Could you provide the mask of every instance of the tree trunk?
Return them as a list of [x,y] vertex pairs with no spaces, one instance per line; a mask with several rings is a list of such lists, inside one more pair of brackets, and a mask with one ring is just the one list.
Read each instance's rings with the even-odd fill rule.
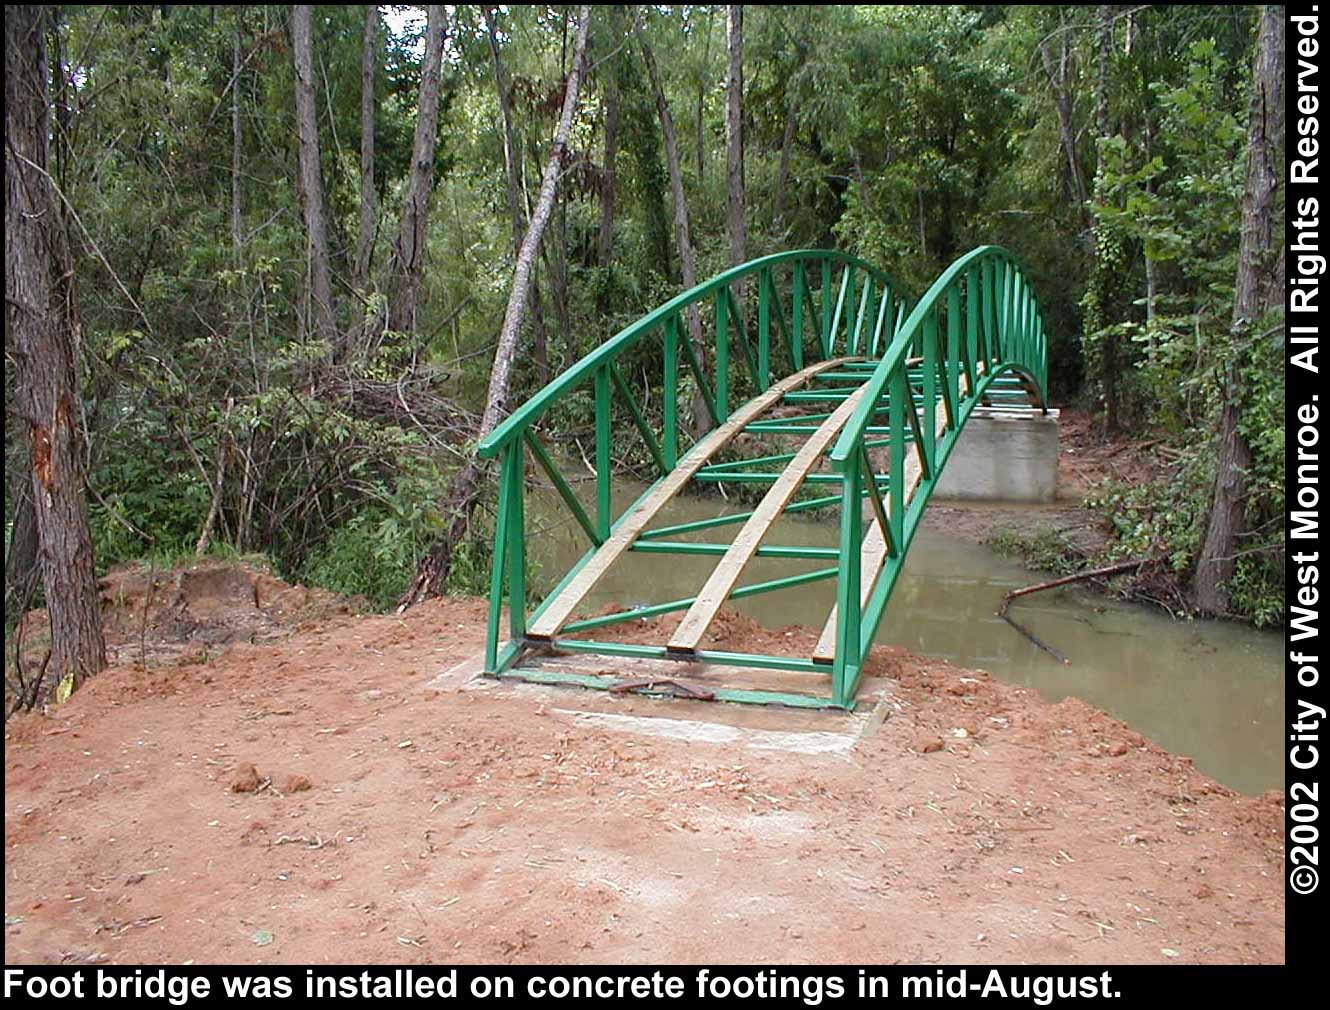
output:
[[695,156],[698,187],[703,188],[705,180],[705,156],[706,152],[705,133],[705,101],[709,80],[711,39],[712,35],[712,8],[704,7],[700,9],[706,12],[703,19],[704,23],[703,65],[698,76],[694,123],[695,137]]
[[581,81],[585,71],[585,52],[591,6],[583,5],[580,10],[574,59],[568,78],[561,115],[543,177],[536,206],[524,236],[515,267],[513,283],[500,334],[479,436],[486,436],[507,413],[511,373],[521,327],[527,307],[529,282],[539,244],[553,209],[555,193],[579,96]]
[[1076,150],[1075,132],[1072,109],[1072,98],[1068,85],[1068,50],[1064,38],[1060,44],[1060,53],[1056,70],[1049,52],[1047,41],[1039,46],[1039,53],[1053,94],[1054,106],[1057,115],[1060,141],[1067,164],[1072,196],[1080,210],[1080,218],[1085,221],[1089,214],[1089,194],[1085,179],[1085,174]]
[[298,150],[298,190],[305,226],[313,334],[331,349],[338,344],[331,289],[331,273],[326,230],[323,190],[321,178],[320,151],[312,63],[312,6],[295,4],[292,9],[291,29],[295,78],[295,97]]
[[233,256],[238,267],[243,239],[243,225],[241,189],[243,138],[239,96],[240,86],[240,76],[242,70],[240,12],[244,8],[237,8],[237,22],[233,39],[233,73],[231,85],[231,118],[232,136],[230,225]]
[[[245,64],[242,54],[243,6],[236,6],[233,42],[233,61],[231,85],[231,162],[230,227],[232,266],[239,278],[244,266],[244,243],[242,189],[243,165],[243,133],[240,106],[241,75]],[[229,318],[228,329],[232,340],[239,346],[250,311],[249,293],[245,284],[238,280],[234,284],[229,304]],[[140,275],[140,289],[145,268]]]
[[48,16],[44,8],[30,5],[9,7],[5,19],[6,49],[6,282],[7,350],[15,365],[15,411],[28,425],[33,506],[51,634],[50,669],[59,683],[74,689],[105,666],[105,650],[84,491],[83,456],[77,406],[79,397],[75,349],[77,316],[72,270],[60,209],[48,170],[50,135],[47,45]]
[[[1108,435],[1120,432],[1119,335],[1107,328],[1113,322],[1111,302],[1118,288],[1117,272],[1122,269],[1119,238],[1112,231],[1104,228],[1101,215],[1096,213],[1094,220],[1094,251],[1089,283],[1092,305],[1087,321],[1087,334],[1097,341],[1098,361],[1096,370],[1104,405],[1104,428]],[[1110,66],[1113,32],[1113,5],[1099,5],[1098,10],[1097,71],[1095,98],[1097,135],[1101,144],[1110,138]],[[1102,208],[1106,202],[1104,171],[1101,163],[1095,172],[1094,203],[1096,208]]]
[[429,5],[428,10],[424,57],[418,97],[412,160],[398,237],[393,249],[394,288],[389,313],[389,326],[393,331],[414,333],[417,328],[417,315],[426,244],[429,200],[433,189],[441,81],[441,62],[447,10],[443,5]]
[[[511,378],[540,242],[550,218],[585,69],[586,48],[591,8],[589,4],[580,7],[573,62],[568,77],[562,109],[536,204],[518,254],[507,307],[501,327],[488,390],[486,405],[477,435],[479,440],[491,432],[508,412]],[[412,585],[399,604],[399,610],[430,596],[440,595],[445,590],[454,549],[465,537],[482,485],[482,464],[474,455],[462,468],[449,491],[446,504],[453,517],[448,529],[421,561]]]
[[[652,89],[663,136],[673,202],[673,215],[681,268],[682,287],[688,291],[697,284],[695,255],[691,239],[688,205],[684,188],[675,126],[653,53],[644,35],[638,32],[637,36]],[[708,358],[702,336],[701,318],[696,304],[685,308],[685,318],[691,340],[701,356],[703,368],[708,367]],[[699,436],[709,429],[707,407],[699,390],[693,405],[694,433]]]
[[785,194],[790,168],[791,153],[796,125],[796,114],[792,96],[787,96],[787,107],[777,176],[773,201],[773,223],[777,231],[783,226]]
[[524,217],[521,184],[518,172],[518,152],[515,145],[512,118],[510,85],[507,72],[501,58],[493,9],[487,6],[482,9],[494,65],[496,88],[501,117],[504,162],[513,240],[513,251],[515,259],[520,249],[524,228]]
[[1109,135],[1109,95],[1110,65],[1112,49],[1114,5],[1098,5],[1097,75],[1095,95],[1096,107],[1096,123],[1098,136],[1102,139]]
[[600,218],[597,249],[597,263],[602,268],[609,268],[613,251],[613,231],[615,215],[617,182],[616,169],[618,142],[619,90],[613,62],[623,57],[620,53],[608,58],[611,62],[605,75],[604,102],[605,112],[603,169],[600,182]]
[[1226,371],[1214,494],[1207,532],[1198,561],[1194,593],[1196,608],[1203,613],[1222,614],[1229,607],[1229,584],[1235,569],[1236,542],[1243,526],[1251,450],[1240,428],[1246,390],[1241,365],[1242,345],[1262,316],[1282,305],[1283,291],[1279,268],[1282,234],[1276,234],[1274,226],[1280,177],[1278,159],[1283,146],[1285,24],[1283,7],[1268,5],[1263,8],[1253,68],[1252,91],[1249,113],[1246,173],[1232,327],[1236,348]]
[[741,264],[746,258],[746,236],[743,144],[742,129],[743,99],[743,5],[727,5],[727,36],[728,68],[726,82],[727,204],[727,225],[731,265]]
[[[525,231],[524,201],[519,170],[521,155],[515,143],[511,98],[511,83],[499,48],[493,7],[483,7],[482,11],[486,24],[488,38],[494,65],[496,89],[501,117],[507,195],[512,229],[512,248],[515,263],[520,251]],[[531,307],[536,347],[547,348],[545,319],[538,280],[533,270],[531,278]]]
[[30,467],[22,463],[23,469],[18,472],[10,485],[12,498],[11,505],[12,525],[5,557],[5,599],[6,631],[21,618],[30,589],[34,587],[36,578],[40,576],[35,508],[33,504]]
[[368,291],[373,248],[376,235],[378,219],[377,193],[375,185],[375,122],[376,104],[375,85],[377,69],[379,8],[375,5],[366,5],[362,49],[361,74],[361,108],[359,224],[355,265],[355,285],[362,294]]

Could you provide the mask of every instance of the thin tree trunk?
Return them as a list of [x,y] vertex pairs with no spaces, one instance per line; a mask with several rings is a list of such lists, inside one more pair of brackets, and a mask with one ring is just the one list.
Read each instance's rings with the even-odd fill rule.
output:
[[220,515],[225,485],[226,467],[230,437],[229,427],[230,417],[234,407],[234,398],[228,395],[226,408],[218,434],[211,488],[210,506],[195,547],[195,555],[203,555],[208,551],[213,542],[215,528]]
[[[491,432],[508,412],[512,372],[530,292],[531,279],[541,240],[553,209],[555,194],[585,71],[586,48],[591,9],[590,5],[581,5],[573,61],[568,77],[562,110],[540,188],[539,195],[517,257],[510,294],[498,340],[485,408],[477,435],[480,439]],[[399,610],[430,596],[439,595],[445,590],[454,549],[465,537],[482,484],[482,464],[474,455],[462,468],[448,493],[447,505],[454,518],[446,532],[421,561],[412,585],[399,604]]]
[[1075,131],[1072,112],[1072,99],[1068,85],[1068,50],[1064,40],[1061,44],[1058,64],[1055,68],[1046,43],[1039,45],[1039,52],[1050,86],[1053,91],[1054,107],[1058,118],[1059,138],[1066,159],[1073,198],[1080,209],[1081,220],[1085,221],[1089,214],[1089,194],[1084,171],[1076,150]]
[[[244,7],[238,5],[235,9],[235,29],[233,39],[233,70],[231,84],[231,121],[232,137],[230,222],[232,266],[239,278],[244,266],[244,242],[242,194],[243,134],[240,107],[241,74],[244,67],[241,41]],[[230,300],[228,329],[234,346],[240,346],[250,314],[250,296],[245,284],[236,282]],[[219,463],[219,473],[209,517],[199,540],[205,550],[211,540],[213,527],[221,507],[223,458]]]
[[726,82],[727,204],[727,227],[731,265],[738,265],[746,260],[746,238],[743,141],[742,132],[743,97],[743,5],[727,5],[727,40],[728,66]]
[[785,194],[790,168],[791,154],[796,124],[796,113],[792,98],[787,97],[788,102],[774,196],[773,222],[777,231],[783,226]]
[[600,218],[597,251],[597,263],[602,268],[609,268],[613,252],[613,232],[616,208],[618,131],[619,113],[619,90],[613,64],[622,56],[618,54],[610,58],[611,65],[607,67],[604,95],[605,114],[603,168],[600,184]]
[[1213,501],[1206,536],[1199,557],[1195,580],[1195,605],[1203,613],[1219,614],[1229,610],[1229,584],[1235,570],[1236,541],[1242,531],[1247,492],[1247,471],[1252,459],[1251,449],[1241,429],[1245,385],[1241,365],[1242,345],[1261,316],[1282,304],[1283,289],[1278,249],[1283,235],[1276,235],[1274,224],[1280,178],[1278,158],[1283,146],[1284,62],[1285,39],[1284,8],[1268,5],[1263,8],[1253,68],[1252,94],[1249,113],[1246,176],[1232,325],[1235,347],[1225,378],[1224,403],[1220,421],[1219,449]]
[[[664,140],[666,159],[673,201],[673,215],[680,262],[683,289],[688,290],[697,285],[696,261],[691,237],[688,205],[684,188],[675,125],[652,51],[644,35],[637,31],[637,36],[652,89]],[[685,308],[685,318],[691,340],[702,356],[703,369],[708,367],[709,362],[702,336],[701,319],[696,304]],[[710,418],[704,398],[699,391],[693,405],[694,433],[699,436],[709,429]]]
[[355,270],[355,285],[362,294],[368,291],[373,249],[377,229],[378,217],[377,193],[375,183],[375,123],[376,105],[375,84],[377,69],[379,11],[377,5],[366,5],[362,47],[361,78],[359,221]]
[[306,232],[308,269],[311,300],[312,332],[330,348],[336,347],[337,337],[331,289],[331,272],[326,231],[325,212],[320,162],[320,151],[312,63],[312,6],[295,4],[292,9],[292,40],[295,75],[295,98],[298,147],[298,188]]
[[50,670],[64,688],[73,689],[105,666],[105,650],[85,499],[82,442],[79,424],[76,346],[78,320],[72,267],[60,209],[48,170],[51,133],[46,32],[50,24],[45,8],[29,5],[9,7],[5,16],[6,164],[6,283],[7,351],[15,365],[15,411],[28,425],[33,505],[51,635]]
[[[1155,261],[1146,249],[1143,254],[1146,289],[1145,307],[1148,338],[1147,351],[1149,360],[1153,363],[1157,350],[1157,337],[1155,329],[1157,314],[1156,304],[1158,287]],[[1147,161],[1152,157],[1154,147],[1153,128],[1148,109],[1144,117],[1145,154]],[[1155,193],[1155,180],[1151,178],[1145,181],[1145,189],[1148,197],[1152,199]],[[1135,21],[1134,15],[1131,22],[1134,29]]]
[[555,193],[585,70],[585,53],[591,6],[583,5],[580,10],[574,59],[568,78],[561,115],[543,177],[536,206],[525,234],[515,267],[513,283],[500,334],[479,435],[488,435],[507,413],[511,374],[522,322],[527,308],[529,279],[534,268],[536,254],[553,208]]
[[[1121,430],[1119,381],[1119,335],[1107,327],[1111,321],[1109,299],[1116,286],[1115,279],[1111,274],[1121,268],[1116,256],[1107,256],[1105,247],[1117,241],[1111,233],[1105,234],[1100,213],[1094,217],[1094,259],[1089,283],[1095,294],[1095,327],[1099,348],[1098,376],[1104,403],[1104,427],[1107,434],[1116,434]],[[1113,32],[1113,5],[1098,5],[1097,75],[1095,93],[1097,135],[1101,144],[1110,138],[1110,66]],[[1094,191],[1094,205],[1101,209],[1106,202],[1104,169],[1101,163],[1097,167]]]
[[242,152],[243,139],[239,95],[242,64],[239,13],[244,8],[237,8],[237,21],[233,42],[233,72],[231,88],[231,118],[232,136],[230,225],[233,256],[238,266],[243,242],[243,224],[241,194]]
[[695,132],[695,149],[696,169],[699,189],[704,185],[705,177],[705,99],[709,80],[711,37],[712,39],[712,18],[709,8],[702,8],[707,11],[704,20],[703,66],[698,76],[697,95],[694,126]]
[[[512,230],[512,249],[515,264],[520,251],[525,231],[524,203],[519,168],[521,156],[515,143],[511,98],[511,83],[499,49],[494,9],[486,6],[482,9],[494,66],[496,88],[501,118],[507,196]],[[535,343],[538,348],[547,348],[546,325],[538,279],[532,271],[530,297]]]
[[1110,64],[1112,49],[1114,5],[1098,5],[1097,75],[1095,95],[1096,105],[1096,125],[1099,138],[1106,138],[1109,134],[1109,90]]
[[389,328],[399,332],[415,332],[425,253],[429,202],[433,187],[441,81],[441,62],[447,10],[443,5],[429,5],[428,10],[424,58],[418,97],[412,160],[398,237],[393,249],[394,290],[389,313]]
[[12,525],[5,557],[5,599],[6,629],[23,617],[20,611],[36,578],[40,577],[36,520],[29,466],[25,463],[10,485],[12,498],[11,503]]
[[482,10],[486,24],[489,43],[493,59],[497,94],[501,117],[503,148],[508,201],[512,228],[514,259],[520,250],[524,228],[524,219],[521,183],[518,172],[518,152],[515,145],[512,117],[510,84],[506,68],[503,64],[497,38],[497,31],[492,8],[485,6]]

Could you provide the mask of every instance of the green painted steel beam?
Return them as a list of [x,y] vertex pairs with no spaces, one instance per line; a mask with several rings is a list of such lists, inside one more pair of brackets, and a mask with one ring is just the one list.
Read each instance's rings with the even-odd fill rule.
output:
[[715,663],[745,667],[775,669],[793,672],[824,673],[826,667],[811,660],[770,655],[704,650],[685,654],[671,653],[665,646],[651,646],[632,643],[617,643],[578,639],[557,638],[547,643],[540,643],[554,649],[569,652],[643,658],[680,660],[692,662]]
[[[833,412],[818,412],[820,413],[786,415],[781,417],[751,422],[745,428],[745,432],[759,432],[763,430],[763,426],[781,425],[781,424],[824,421],[830,418]],[[877,409],[876,413],[885,413],[888,409],[885,404]]]
[[791,452],[757,457],[751,457],[730,461],[711,464],[700,469],[697,473],[704,473],[720,471],[728,472],[740,468],[773,463],[788,462],[796,456],[798,452]]
[[[706,690],[710,692],[715,701],[731,703],[779,706],[819,710],[844,708],[828,698],[791,692],[740,689],[734,688],[714,688],[707,686]],[[640,682],[641,677],[611,678],[590,674],[550,670],[529,669],[505,671],[497,678],[549,686],[575,686],[581,688],[610,691],[621,684]],[[633,693],[663,697],[672,696],[672,692],[664,689],[652,690],[637,688]]]
[[[819,429],[820,425],[813,423],[789,423],[787,424],[775,424],[759,429],[746,428],[745,431],[757,434],[793,434],[810,433]],[[888,432],[888,428],[881,426],[873,426],[865,429],[865,434],[884,434]],[[907,438],[907,442],[912,440]]]
[[[693,596],[571,622],[564,626],[563,633],[574,633],[637,619],[645,619],[689,608],[698,598]],[[729,599],[740,599],[795,587],[836,577],[838,569],[831,567],[739,587],[730,594]]]
[[[773,483],[782,476],[782,472],[763,472],[733,471],[728,473],[722,472],[714,472],[706,475],[698,474],[693,479],[709,483]],[[802,478],[804,484],[841,484],[845,478],[840,473],[813,473]],[[879,474],[875,476],[879,484],[886,484],[889,479],[889,475]]]
[[[648,530],[639,535],[638,542],[690,533],[712,528],[744,522],[752,516],[753,511],[746,511]],[[840,504],[843,498],[839,494],[809,499],[787,505],[782,514],[805,512]]]
[[603,543],[603,539],[573,491],[534,433],[529,430],[524,433],[524,440],[535,458],[550,479],[556,490],[594,546],[598,547]]
[[481,458],[495,458],[502,446],[520,435],[521,430],[535,422],[545,411],[591,379],[604,364],[617,358],[673,316],[712,297],[721,289],[766,268],[803,262],[822,262],[828,269],[834,263],[852,266],[876,277],[879,283],[892,283],[888,277],[871,264],[839,251],[823,249],[802,249],[766,256],[734,267],[678,295],[619,332],[555,379],[531,398],[480,441],[476,451]]
[[[630,548],[633,552],[717,556],[724,555],[731,546],[727,543],[652,540],[637,542]],[[792,545],[762,545],[757,548],[756,556],[806,560],[825,560],[839,558],[836,548]]]

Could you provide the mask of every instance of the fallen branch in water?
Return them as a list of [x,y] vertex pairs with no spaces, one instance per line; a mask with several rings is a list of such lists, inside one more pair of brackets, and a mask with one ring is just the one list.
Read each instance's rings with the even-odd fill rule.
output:
[[1071,665],[1068,659],[1050,646],[1043,642],[1027,629],[1010,617],[1008,611],[1013,600],[1037,592],[1091,579],[1109,577],[1138,569],[1150,559],[1136,559],[1081,572],[1010,591],[1004,595],[1002,605],[996,614],[1039,648],[1047,652],[1065,665]]

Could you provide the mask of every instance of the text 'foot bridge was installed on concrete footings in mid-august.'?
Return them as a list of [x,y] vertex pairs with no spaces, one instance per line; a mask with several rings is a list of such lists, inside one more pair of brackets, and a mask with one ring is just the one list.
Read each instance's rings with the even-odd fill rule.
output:
[[[853,708],[861,672],[920,520],[956,439],[976,405],[1046,404],[1046,335],[1037,299],[1020,264],[1002,248],[978,248],[954,262],[916,303],[908,300],[887,275],[859,259],[828,249],[775,254],[736,267],[674,298],[613,337],[533,396],[480,443],[479,455],[501,461],[485,669],[492,675],[613,690],[639,689],[726,700],[820,708]],[[811,655],[768,655],[708,649],[708,632],[725,602],[821,580],[836,580],[836,599]],[[604,614],[578,614],[595,585],[630,552],[715,557],[715,565],[695,596]],[[529,472],[541,470],[588,539],[585,555],[533,608],[530,600],[525,499]],[[590,408],[595,422],[595,504],[585,507],[541,440],[539,427],[548,414]],[[750,510],[675,525],[657,525],[670,499],[691,487],[718,483],[766,486]],[[779,516],[816,510],[839,513],[839,544],[834,547],[785,546],[764,541]],[[614,515],[614,461],[628,438],[639,438],[660,477],[634,503]],[[740,686],[689,686],[689,671],[710,668],[801,674],[798,689],[746,677]],[[745,567],[756,556],[823,564],[780,578],[740,584]],[[680,613],[677,625],[661,620],[659,642],[614,641],[616,625]],[[550,666],[540,656],[610,656],[626,670]],[[697,541],[693,533],[730,525],[739,527],[729,544]],[[709,416],[705,432],[692,439],[685,421],[694,405]],[[742,447],[785,440],[789,451],[745,457]],[[680,673],[643,678],[633,665],[647,660]],[[655,387],[664,395],[650,408],[645,391]],[[645,394],[639,399],[632,384],[640,375]]]

